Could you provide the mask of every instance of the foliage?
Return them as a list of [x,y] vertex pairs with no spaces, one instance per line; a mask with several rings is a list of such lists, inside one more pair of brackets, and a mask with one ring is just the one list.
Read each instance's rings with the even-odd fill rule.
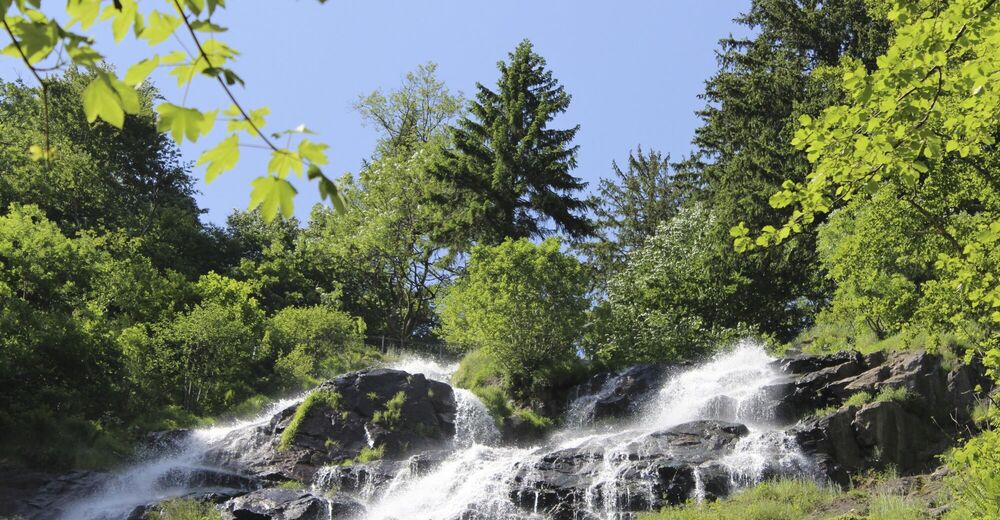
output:
[[896,402],[902,402],[907,400],[910,396],[906,387],[895,387],[885,386],[874,397],[874,402],[887,402],[891,401]]
[[454,151],[447,150],[449,161],[438,170],[440,176],[472,198],[470,206],[461,210],[474,212],[473,239],[490,244],[500,243],[506,238],[543,237],[551,233],[544,226],[548,221],[572,237],[583,237],[592,234],[592,225],[582,212],[588,209],[588,203],[575,197],[587,184],[569,174],[576,165],[577,146],[570,145],[580,127],[561,130],[548,127],[553,120],[568,109],[571,98],[546,66],[545,60],[535,52],[530,41],[524,39],[509,56],[509,63],[497,63],[500,74],[496,91],[477,83],[476,98],[469,104],[468,112],[453,129]]
[[588,334],[586,349],[589,356],[603,365],[616,366],[664,360],[695,359],[717,344],[722,329],[740,325],[725,321],[725,303],[741,281],[717,270],[712,250],[710,230],[714,220],[712,213],[702,204],[694,204],[681,209],[678,214],[658,227],[656,234],[648,238],[642,247],[628,256],[626,265],[609,280],[606,299],[592,313],[592,328]]
[[360,451],[358,455],[354,460],[356,463],[363,464],[382,459],[385,453],[385,445],[380,445],[376,447],[363,447]]
[[[853,394],[844,401],[844,406],[850,407],[853,406],[862,406],[872,401],[873,398],[871,394],[867,392],[862,391]],[[881,397],[881,392],[879,394]]]
[[[131,116],[155,109],[157,131],[170,134],[179,145],[184,139],[196,141],[211,132],[218,120],[226,121],[225,137],[199,157],[198,164],[206,164],[206,182],[235,167],[240,157],[240,139],[261,143],[271,154],[266,175],[252,181],[251,207],[260,207],[266,220],[272,220],[279,212],[287,218],[292,215],[292,200],[295,190],[285,177],[293,171],[300,177],[307,171],[309,180],[316,180],[322,197],[331,199],[335,205],[342,206],[335,184],[319,169],[328,162],[325,145],[304,137],[313,133],[303,126],[288,130],[264,133],[265,117],[271,112],[265,107],[250,110],[239,104],[234,94],[235,85],[244,83],[231,66],[239,53],[220,39],[219,34],[227,30],[212,17],[225,8],[225,3],[218,0],[173,0],[165,11],[158,9],[142,9],[136,0],[116,0],[115,2],[71,1],[60,14],[41,11],[40,2],[0,2],[5,30],[12,41],[4,54],[21,60],[41,86],[45,130],[27,150],[33,160],[47,163],[62,153],[47,129],[55,122],[49,115],[49,71],[76,68],[84,69],[89,77],[78,98],[88,124],[101,122],[121,130]],[[217,83],[233,103],[229,108],[205,111],[159,99],[154,109],[140,97],[145,80],[156,68],[168,68],[180,86],[190,86],[198,76]],[[103,65],[104,56],[95,49],[97,34],[104,35],[102,25],[109,25],[115,44],[127,38],[138,43],[141,39],[153,49],[121,76]],[[162,52],[156,48],[172,37],[178,41],[186,38],[193,53],[185,51]],[[297,146],[279,147],[274,141],[279,136],[297,137]]]
[[1000,466],[1000,431],[992,428],[969,440],[963,445],[953,450],[945,459],[951,471],[947,480],[958,502],[958,511],[967,514],[972,518],[994,518],[1000,515],[1000,474],[997,470]]
[[277,447],[279,451],[286,451],[292,447],[299,428],[306,415],[315,407],[322,406],[335,411],[339,409],[341,397],[338,393],[325,390],[318,390],[309,394],[297,407],[292,419],[282,433]]
[[723,308],[730,322],[742,320],[785,342],[811,323],[814,313],[825,303],[830,288],[817,264],[813,234],[804,233],[780,246],[747,255],[735,254],[728,231],[734,224],[745,220],[749,226],[762,226],[791,214],[789,209],[770,207],[768,198],[785,179],[802,180],[808,171],[807,156],[790,145],[799,115],[816,113],[841,99],[840,87],[828,71],[844,57],[855,58],[871,68],[885,48],[892,25],[872,13],[868,0],[799,1],[795,0],[753,0],[748,11],[735,20],[745,26],[751,37],[732,36],[720,41],[719,71],[706,81],[705,108],[698,113],[704,123],[695,132],[696,155],[678,166],[678,171],[694,177],[704,200],[715,216],[715,223],[709,233],[716,250],[712,262],[721,272],[738,273],[744,281]]
[[364,346],[363,337],[365,330],[364,323],[338,310],[323,306],[308,307],[286,307],[268,319],[262,347],[269,350],[268,355],[275,359],[274,370],[279,386],[303,388],[317,384],[320,378],[367,366],[376,359],[376,355]]
[[[935,259],[933,277],[923,283],[932,303],[921,309],[916,318],[968,335],[971,328],[988,360],[998,357],[994,323],[1000,320],[1000,289],[995,274],[999,257],[992,246],[1000,236],[1000,225],[996,218],[996,197],[988,171],[993,161],[1000,91],[989,80],[1000,65],[995,49],[1000,41],[998,6],[993,1],[967,0],[952,2],[941,8],[916,1],[898,2],[887,14],[896,27],[895,39],[872,72],[858,62],[844,62],[841,84],[848,102],[826,108],[816,119],[803,114],[792,144],[806,152],[812,168],[804,181],[789,180],[769,200],[775,208],[795,208],[781,227],[766,226],[754,237],[743,224],[732,230],[737,251],[780,244],[844,200],[858,205],[889,191],[921,215],[922,226],[941,236],[941,245],[932,244],[924,254]],[[892,291],[907,290],[897,286]]]
[[575,356],[583,325],[587,306],[585,272],[577,259],[561,252],[559,239],[550,238],[536,245],[526,239],[508,240],[497,246],[478,246],[472,249],[465,277],[457,281],[439,302],[443,337],[450,343],[486,348],[502,371],[504,380],[512,389],[524,391],[534,383],[542,383],[534,372],[537,368],[555,365]]
[[373,416],[372,421],[382,425],[390,430],[397,429],[401,426],[402,412],[402,408],[406,400],[406,395],[404,391],[399,391],[392,398],[385,402],[385,409],[380,411],[376,411]]
[[222,518],[221,512],[217,510],[211,502],[203,501],[199,501],[195,499],[174,499],[163,502],[147,514],[147,518],[151,520],[214,520]]
[[649,237],[655,234],[659,225],[676,215],[683,203],[693,197],[696,190],[690,179],[671,170],[670,157],[655,150],[644,151],[640,145],[635,153],[630,152],[626,169],[622,169],[616,162],[612,162],[614,179],[601,179],[599,185],[599,196],[593,200],[598,239],[581,246],[597,264],[600,271],[606,274],[616,271],[626,259],[626,254],[641,247]]

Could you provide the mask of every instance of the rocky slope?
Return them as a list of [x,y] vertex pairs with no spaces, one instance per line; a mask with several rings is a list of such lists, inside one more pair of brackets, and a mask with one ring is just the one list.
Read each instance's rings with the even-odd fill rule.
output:
[[[601,518],[647,510],[691,500],[725,496],[737,487],[778,475],[799,475],[845,483],[852,474],[893,465],[903,475],[927,471],[956,434],[968,428],[977,385],[984,383],[980,369],[964,365],[952,369],[938,356],[926,353],[860,354],[855,353],[770,359],[759,350],[699,366],[642,365],[612,374],[599,374],[569,393],[562,429],[534,447],[481,446],[482,440],[456,439],[456,421],[469,421],[469,392],[456,393],[446,384],[397,370],[373,369],[342,375],[321,385],[310,399],[285,407],[258,422],[236,427],[205,442],[196,432],[173,432],[152,438],[162,454],[159,488],[184,489],[170,494],[214,501],[228,519],[404,518],[404,511],[423,511],[427,518],[522,518],[532,514],[551,519]],[[26,518],[102,518],[119,476],[79,472],[54,479],[16,507]],[[138,518],[157,503],[154,492],[150,499],[108,518]],[[461,432],[476,430],[463,422]]]

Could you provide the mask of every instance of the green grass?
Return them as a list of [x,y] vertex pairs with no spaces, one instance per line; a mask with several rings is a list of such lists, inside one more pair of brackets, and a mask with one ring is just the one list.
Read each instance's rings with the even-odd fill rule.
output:
[[402,418],[402,408],[406,400],[406,396],[404,391],[400,391],[385,403],[385,410],[375,412],[372,419],[374,423],[380,424],[391,430],[401,426]]
[[517,417],[532,425],[535,428],[542,431],[546,430],[553,425],[552,419],[540,415],[529,409],[525,409],[521,408],[513,412],[513,416]]
[[[639,520],[822,520],[912,520],[928,518],[923,512],[926,508],[913,499],[889,494],[877,483],[873,488],[859,489],[844,492],[809,481],[795,480],[780,480],[760,484],[754,487],[738,492],[727,498],[716,502],[690,503],[684,505],[666,508],[656,513],[639,514]],[[887,474],[872,478],[890,479],[893,475]]]
[[904,402],[908,400],[909,396],[908,390],[904,387],[883,387],[874,398],[874,402],[886,402],[890,401],[899,402]]
[[147,520],[213,520],[222,519],[221,514],[212,504],[191,499],[174,499],[162,503],[155,509],[146,515]]
[[287,480],[275,486],[275,488],[286,489],[291,489],[295,490],[300,489],[304,489],[306,486],[302,483],[297,481],[291,480]]
[[298,406],[294,415],[288,426],[282,433],[278,446],[278,451],[285,451],[291,447],[294,441],[294,438],[304,418],[313,407],[319,405],[324,405],[334,410],[338,409],[340,405],[340,395],[335,392],[325,391],[315,391],[305,398],[305,400]]
[[487,387],[499,387],[502,383],[502,371],[500,365],[492,355],[484,349],[480,349],[471,352],[464,356],[452,378],[452,385],[471,390]]
[[368,447],[362,448],[355,460],[356,463],[363,464],[384,458],[385,452],[385,445],[380,445],[373,448]]
[[872,395],[867,392],[862,391],[851,395],[844,403],[844,406],[862,406],[872,401]]

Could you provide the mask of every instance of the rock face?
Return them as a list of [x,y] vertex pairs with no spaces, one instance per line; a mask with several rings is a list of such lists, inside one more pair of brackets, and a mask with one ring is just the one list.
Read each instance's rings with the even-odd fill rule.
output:
[[641,404],[647,401],[650,394],[658,390],[669,373],[680,366],[658,363],[636,365],[617,372],[603,372],[593,376],[570,391],[567,412],[568,419],[579,423],[598,421],[613,418],[624,418],[637,412]]
[[[336,396],[334,404],[318,399],[304,410],[293,432],[287,433],[300,406],[294,406],[280,412],[267,424],[249,431],[237,431],[208,456],[216,462],[270,481],[288,480],[309,481],[321,466],[351,461],[367,450],[378,458],[397,459],[417,450],[431,448],[449,442],[455,432],[454,422],[456,407],[453,389],[447,384],[428,380],[422,375],[387,369],[370,369],[343,375],[322,384],[316,391]],[[283,435],[289,442],[281,446]]]
[[327,520],[331,518],[349,518],[363,514],[364,508],[354,500],[339,494],[331,498],[320,498],[304,490],[272,488],[253,492],[230,500],[223,506],[223,520]]
[[[905,474],[927,470],[936,465],[936,456],[944,451],[954,433],[968,424],[976,399],[975,386],[984,382],[981,369],[974,365],[963,365],[950,370],[946,369],[940,356],[923,352],[879,353],[866,356],[843,352],[830,356],[800,356],[779,361],[780,367],[792,376],[789,382],[775,386],[769,390],[779,398],[785,414],[792,417],[805,417],[791,431],[803,448],[814,455],[821,467],[831,479],[844,484],[852,472],[892,465]],[[877,395],[885,389],[905,389],[905,399],[878,402]],[[875,401],[858,406],[841,406],[845,399],[864,391]],[[834,411],[819,417],[810,416],[814,409],[835,406]]]
[[[547,453],[535,463],[521,468],[515,479],[520,485],[511,498],[517,504],[530,511],[535,510],[554,519],[578,519],[584,510],[600,509],[600,505],[610,502],[622,511],[648,511],[669,504],[677,504],[695,496],[696,472],[702,471],[701,466],[729,452],[740,438],[749,432],[744,425],[717,421],[697,421],[641,436],[623,445],[611,439],[601,438],[578,447]],[[728,476],[717,467],[710,465],[705,469],[709,482],[708,495],[721,496],[728,491]],[[610,467],[616,477],[603,482],[601,477]],[[618,445],[613,453],[608,450],[608,445]]]

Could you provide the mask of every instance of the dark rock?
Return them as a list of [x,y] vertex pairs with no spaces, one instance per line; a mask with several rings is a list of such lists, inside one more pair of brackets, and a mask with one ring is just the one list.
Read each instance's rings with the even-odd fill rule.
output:
[[[254,429],[235,432],[210,454],[211,461],[272,481],[290,480],[309,481],[323,465],[353,460],[364,449],[375,447],[383,451],[383,458],[394,460],[403,459],[414,452],[444,444],[454,436],[456,405],[454,393],[449,385],[426,379],[423,375],[388,369],[369,369],[343,375],[323,383],[317,390],[336,393],[339,397],[336,409],[325,403],[317,403],[304,414],[287,450],[278,450],[278,443],[296,412],[295,406],[279,412],[268,424]],[[403,400],[395,415],[385,416],[388,402],[401,393]]]
[[935,466],[936,458],[947,446],[947,439],[940,430],[927,423],[926,419],[914,414],[898,402],[888,401],[867,404],[857,412],[853,424],[859,444],[871,450],[879,465],[891,464],[903,474],[925,470]]
[[29,520],[57,518],[64,512],[64,508],[80,497],[91,494],[101,489],[113,476],[109,473],[79,470],[69,472],[51,479],[42,485],[27,499],[17,505],[17,514]]
[[867,466],[861,446],[858,444],[852,424],[857,407],[849,407],[821,417],[808,418],[792,430],[792,434],[801,448],[814,456],[815,461],[822,472],[835,482],[842,485],[849,484],[849,474]]
[[339,495],[329,499],[317,497],[304,490],[273,488],[253,492],[233,499],[226,503],[223,510],[223,519],[228,520],[325,520],[329,518],[345,518],[361,514],[365,511],[360,504],[345,496]]
[[823,355],[799,355],[774,361],[780,369],[788,374],[797,375],[813,373],[826,368],[832,367],[853,361],[858,362],[863,361],[861,357],[857,352],[851,351],[841,351],[836,353]]
[[[515,479],[519,486],[512,494],[512,501],[529,510],[535,510],[554,519],[574,518],[590,503],[614,503],[618,510],[625,512],[648,511],[670,504],[678,504],[692,498],[696,480],[695,473],[702,464],[715,460],[731,451],[737,440],[749,432],[744,425],[717,421],[696,421],[631,439],[631,432],[609,437],[598,437],[578,447],[546,453],[531,464],[521,467]],[[601,483],[599,477],[609,464],[615,467],[614,484]],[[722,478],[709,471],[709,475],[722,493]],[[725,472],[720,466],[714,471]]]
[[612,418],[623,418],[636,413],[652,393],[659,389],[668,374],[680,366],[659,363],[636,365],[614,373],[607,372],[596,374],[570,391],[570,398],[566,413],[570,423],[587,423]]
[[187,429],[175,429],[148,433],[143,448],[151,453],[160,454],[180,450],[190,438],[191,430]]
[[505,443],[526,446],[536,444],[544,439],[548,433],[548,429],[537,425],[521,417],[515,415],[504,418],[500,428],[501,438]]

